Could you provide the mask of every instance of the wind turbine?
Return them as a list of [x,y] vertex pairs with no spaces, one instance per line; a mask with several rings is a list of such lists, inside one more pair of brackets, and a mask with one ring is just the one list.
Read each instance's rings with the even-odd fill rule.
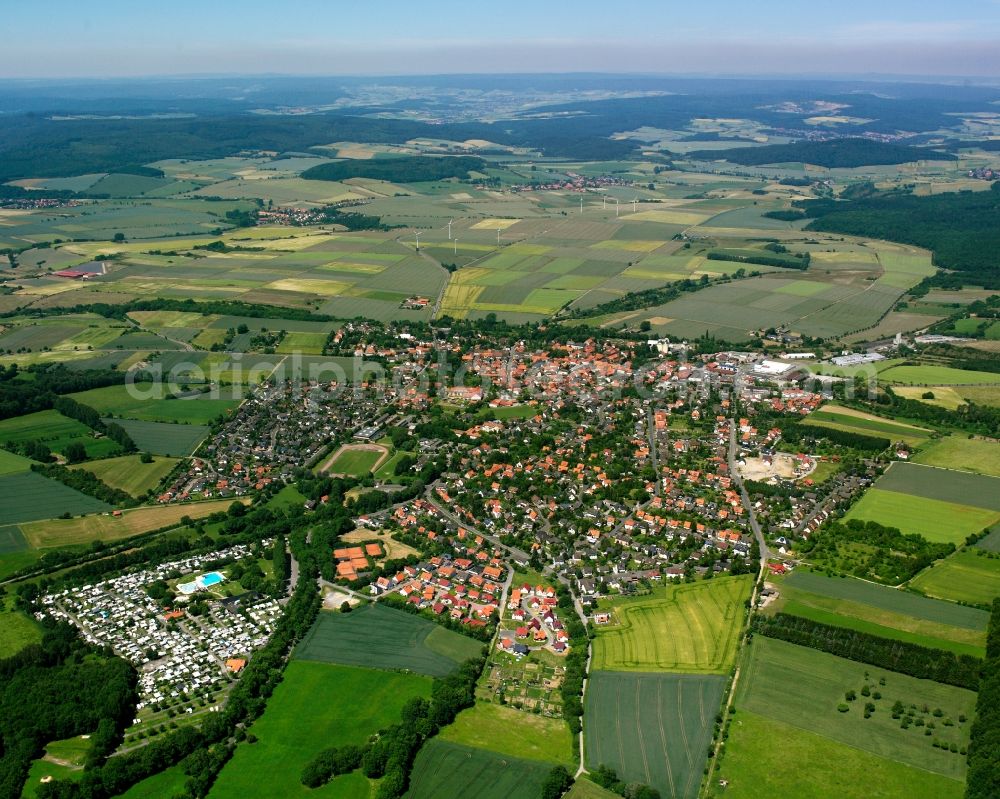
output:
[[416,239],[416,249],[418,253],[419,251],[419,240],[421,233],[416,231],[415,235]]
[[452,238],[452,226],[453,220],[448,221],[448,239],[451,240]]
[[457,237],[453,240],[454,242],[454,253],[457,257],[457,245],[458,241]]
[[638,199],[637,197],[632,201],[633,207],[633,213],[635,214],[637,211],[637,203]]
[[618,198],[614,198],[616,203],[616,218],[618,218],[619,214],[620,202]]
[[580,212],[582,215],[583,211],[583,197],[581,194],[580,201]]
[[498,226],[497,233],[497,242],[498,246],[500,246],[501,232],[502,228]]
[[608,195],[604,195],[603,198],[603,205],[602,210],[606,210],[607,196]]

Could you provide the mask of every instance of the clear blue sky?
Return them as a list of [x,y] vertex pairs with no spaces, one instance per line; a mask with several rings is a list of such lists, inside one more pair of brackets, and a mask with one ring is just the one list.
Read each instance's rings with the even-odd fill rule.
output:
[[417,0],[273,0],[126,0],[5,0],[0,18],[5,32],[0,77],[217,73],[385,74],[601,70],[685,73],[878,73],[1000,76],[1000,0],[839,0],[571,0],[560,2]]

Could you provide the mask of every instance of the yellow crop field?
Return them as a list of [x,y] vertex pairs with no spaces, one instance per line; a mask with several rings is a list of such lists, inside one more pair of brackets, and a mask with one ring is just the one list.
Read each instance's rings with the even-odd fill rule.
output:
[[495,230],[499,229],[504,230],[512,226],[521,221],[520,219],[505,219],[491,218],[482,220],[472,225],[470,229],[477,230]]
[[335,296],[343,293],[351,285],[345,282],[330,280],[313,279],[285,278],[266,284],[264,288],[273,290],[311,293],[326,296]]

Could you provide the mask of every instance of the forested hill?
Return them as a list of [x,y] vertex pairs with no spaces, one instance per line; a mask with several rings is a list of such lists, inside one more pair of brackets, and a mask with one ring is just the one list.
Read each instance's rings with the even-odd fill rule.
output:
[[407,156],[395,158],[376,158],[368,160],[349,160],[318,165],[303,172],[301,177],[305,179],[336,181],[351,178],[364,178],[397,182],[431,181],[452,178],[467,178],[470,171],[483,169],[486,163],[482,158],[469,156]]
[[736,148],[724,150],[702,150],[689,152],[685,157],[695,160],[716,160],[721,159],[747,166],[795,162],[802,162],[830,168],[847,168],[874,165],[891,165],[923,160],[956,160],[954,155],[924,148],[884,143],[864,138],[847,138],[818,142],[805,142]]
[[890,240],[921,246],[933,251],[936,265],[955,271],[954,275],[938,275],[932,280],[939,285],[960,285],[964,282],[1000,290],[1000,182],[996,182],[990,191],[949,193],[923,197],[900,193],[883,194],[849,201],[819,200],[799,204],[808,216],[815,218],[805,229]]

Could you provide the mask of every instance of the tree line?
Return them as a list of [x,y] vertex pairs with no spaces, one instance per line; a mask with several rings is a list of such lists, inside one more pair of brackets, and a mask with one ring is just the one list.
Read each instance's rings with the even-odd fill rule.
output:
[[977,700],[975,721],[972,726],[967,758],[968,769],[966,779],[965,799],[994,799],[1000,795],[1000,598],[995,598],[993,602],[987,634],[986,657]]
[[863,632],[816,622],[812,620],[784,613],[777,613],[772,616],[755,613],[751,621],[751,630],[756,633],[918,678],[926,679],[975,691],[979,685],[984,660],[972,656],[890,639]]

